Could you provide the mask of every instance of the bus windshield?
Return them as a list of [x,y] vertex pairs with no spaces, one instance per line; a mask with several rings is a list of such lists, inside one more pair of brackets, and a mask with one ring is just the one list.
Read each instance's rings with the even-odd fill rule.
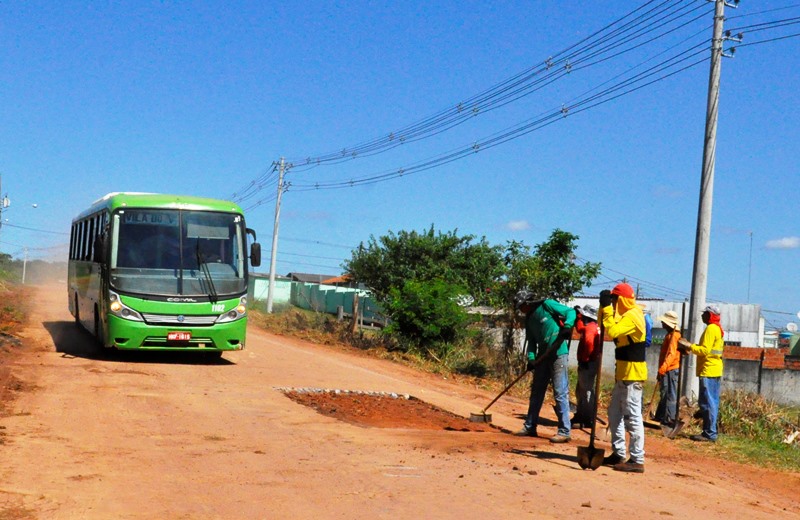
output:
[[235,214],[204,211],[146,209],[124,209],[114,213],[111,224],[109,253],[110,285],[117,290],[132,293],[171,296],[215,298],[219,295],[240,294],[246,290],[245,265],[245,235],[242,216]]

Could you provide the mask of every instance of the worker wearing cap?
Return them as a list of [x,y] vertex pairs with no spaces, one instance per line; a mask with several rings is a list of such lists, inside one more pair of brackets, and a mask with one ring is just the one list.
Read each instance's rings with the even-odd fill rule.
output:
[[720,323],[720,309],[714,305],[708,305],[704,310],[701,317],[706,327],[701,337],[699,344],[693,344],[682,337],[679,341],[678,348],[682,352],[697,354],[696,374],[699,379],[699,397],[698,401],[699,409],[703,422],[703,429],[701,434],[693,435],[689,438],[696,441],[707,441],[716,442],[718,435],[717,426],[723,365],[724,332]]
[[662,343],[659,359],[658,378],[660,382],[660,399],[655,414],[655,419],[665,426],[674,427],[677,416],[677,394],[678,376],[680,365],[680,353],[677,349],[681,335],[678,322],[678,314],[674,311],[670,310],[657,318],[667,332]]
[[[647,367],[645,359],[646,339],[646,326],[642,309],[637,305],[634,292],[631,286],[621,282],[610,291],[606,290],[600,292],[601,319],[607,335],[612,338],[616,346],[615,351],[616,366],[615,375],[616,380],[608,410],[608,417],[613,453],[604,459],[604,465],[613,466],[613,470],[637,473],[644,473],[644,428],[642,414],[642,400],[643,384],[647,379]],[[626,431],[629,436],[629,444],[626,450]],[[627,450],[630,458],[625,459]]]
[[575,329],[579,335],[577,354],[578,367],[577,372],[576,399],[576,412],[572,419],[572,428],[590,427],[594,417],[594,411],[593,407],[598,358],[599,351],[596,344],[598,337],[597,309],[589,304],[582,307],[574,306],[577,316],[575,323]]
[[[537,299],[529,293],[525,295],[521,290],[515,298],[516,308],[525,313],[526,338],[528,345],[528,370],[533,369],[528,411],[522,429],[515,435],[538,437],[537,429],[541,408],[547,388],[552,383],[558,426],[557,434],[549,439],[553,443],[565,443],[571,441],[571,426],[570,421],[568,367],[569,340],[576,317],[575,310],[552,299]],[[534,367],[534,361],[545,358]]]

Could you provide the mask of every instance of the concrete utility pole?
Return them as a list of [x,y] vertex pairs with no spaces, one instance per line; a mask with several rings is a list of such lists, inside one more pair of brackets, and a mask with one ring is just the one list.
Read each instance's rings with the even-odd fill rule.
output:
[[24,259],[23,264],[22,277],[21,284],[23,285],[25,284],[26,276],[26,270],[28,255],[28,249],[26,246],[24,249]]
[[275,278],[276,262],[278,239],[280,211],[281,199],[283,191],[283,181],[285,169],[285,161],[281,156],[279,168],[279,177],[276,204],[271,256],[269,279],[269,285],[267,301],[267,312],[272,314],[273,306],[273,300],[275,288]]
[[[715,9],[707,103],[702,172],[701,178],[692,282],[688,322],[687,340],[697,342],[704,325],[701,319],[702,310],[706,304],[707,277],[715,166],[716,141],[721,68],[721,60],[723,53],[724,6],[736,7],[721,0],[715,0]],[[686,358],[687,366],[683,373],[683,395],[690,399],[699,384],[695,374],[696,360],[695,356],[691,355]]]

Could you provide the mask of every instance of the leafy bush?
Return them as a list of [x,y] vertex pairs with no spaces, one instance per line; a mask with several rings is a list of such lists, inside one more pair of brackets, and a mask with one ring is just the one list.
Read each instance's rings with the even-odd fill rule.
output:
[[441,280],[427,281],[408,280],[399,288],[390,289],[385,310],[391,321],[386,331],[391,334],[398,334],[432,356],[439,359],[445,356],[453,343],[465,337],[466,326],[473,320],[456,301],[457,297],[463,293],[463,289],[456,285],[449,284]]

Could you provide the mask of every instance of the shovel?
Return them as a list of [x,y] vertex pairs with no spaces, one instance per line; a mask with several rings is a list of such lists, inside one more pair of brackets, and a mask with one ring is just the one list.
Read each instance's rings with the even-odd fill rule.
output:
[[[484,409],[477,413],[470,413],[470,422],[491,423],[492,419],[492,415],[485,412],[490,407],[511,388],[523,378],[528,372],[532,370],[553,353],[558,345],[553,343],[544,353],[544,354],[536,358],[525,371],[524,371],[497,395]],[[525,350],[527,353],[527,339],[526,337]],[[571,338],[568,344],[568,349],[571,344]]]
[[662,426],[662,432],[664,436],[670,439],[674,439],[683,428],[685,426],[685,422],[680,415],[680,405],[682,397],[681,393],[682,389],[682,375],[684,364],[684,359],[685,355],[681,353],[678,374],[677,402],[676,407],[675,422],[673,426]]
[[655,417],[654,414],[654,410],[656,402],[656,396],[661,385],[661,380],[657,379],[654,388],[650,403],[647,412],[643,416],[643,423],[648,426],[656,428],[661,427],[660,423],[654,422]]
[[[683,428],[685,426],[685,422],[680,415],[680,405],[682,397],[683,373],[685,354],[681,353],[680,358],[678,373],[677,400],[676,407],[675,422],[673,427],[666,426],[662,426],[662,432],[668,439],[674,439]],[[682,309],[681,338],[683,336],[683,326],[685,322],[685,315],[686,305],[684,301]]]
[[470,421],[472,422],[491,423],[492,419],[492,415],[485,412],[490,407],[511,388],[521,380],[529,371],[525,370],[497,395],[484,409],[477,413],[470,413]]
[[593,404],[592,425],[590,435],[590,441],[588,447],[578,447],[577,456],[579,465],[583,469],[588,469],[595,470],[603,464],[605,449],[596,448],[594,445],[597,420],[597,413],[600,389],[600,383],[602,363],[602,350],[604,338],[604,328],[601,320],[599,323],[599,351],[595,385],[595,390],[593,398]]

